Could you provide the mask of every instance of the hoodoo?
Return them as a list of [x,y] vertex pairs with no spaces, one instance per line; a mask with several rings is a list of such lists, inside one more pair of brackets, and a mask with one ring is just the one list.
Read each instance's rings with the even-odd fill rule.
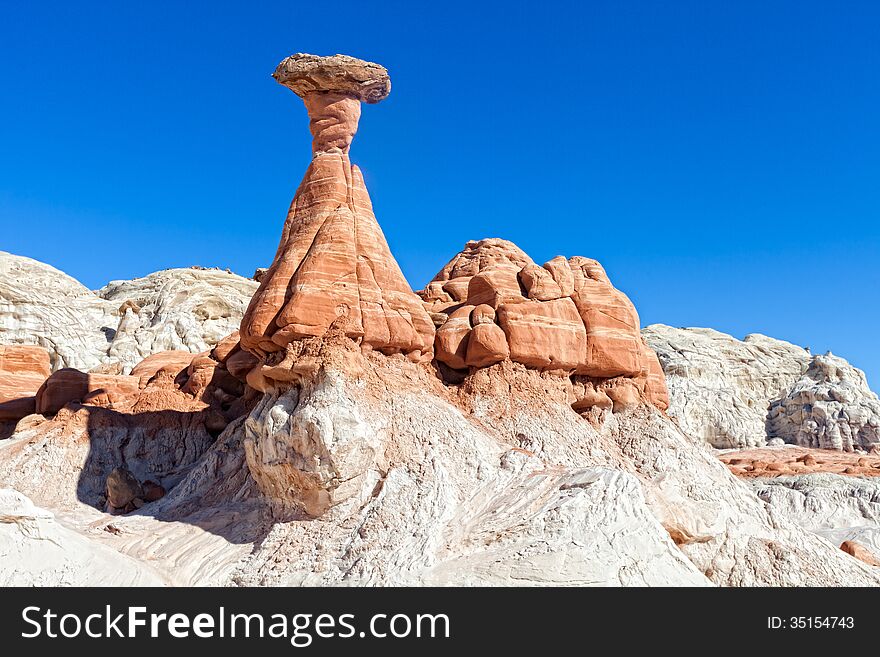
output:
[[[313,157],[290,208],[275,259],[263,277],[241,324],[241,347],[265,363],[292,342],[305,338],[323,336],[332,325],[360,343],[362,349],[405,354],[413,360],[431,359],[435,331],[429,315],[405,279],[376,220],[360,169],[350,163],[349,148],[358,127],[362,102],[377,103],[390,93],[390,80],[385,67],[343,55],[327,57],[295,53],[280,64],[272,77],[302,98],[310,116]],[[262,375],[250,379],[258,388],[266,385]]]

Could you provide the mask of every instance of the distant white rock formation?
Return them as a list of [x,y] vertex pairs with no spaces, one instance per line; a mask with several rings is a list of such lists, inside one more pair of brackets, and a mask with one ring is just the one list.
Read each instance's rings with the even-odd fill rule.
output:
[[136,364],[150,354],[168,350],[182,350],[196,353],[208,350],[222,339],[238,329],[247,306],[258,286],[255,281],[222,270],[189,268],[164,270],[130,281],[114,281],[97,291],[97,295],[113,304],[119,315],[119,321],[114,337],[107,350],[110,361],[123,363],[127,368]]
[[802,374],[811,358],[809,351],[790,343],[758,334],[747,335],[744,341],[708,328],[675,328],[655,323],[643,330],[643,337],[657,354],[665,374],[670,400],[668,414],[676,420],[685,433],[705,441],[716,448],[745,448],[765,445],[767,440],[766,421],[771,401],[781,398]]
[[0,252],[0,344],[37,344],[50,351],[53,370],[70,367],[85,371],[97,369],[126,373],[146,356],[164,350],[184,350],[196,353],[206,350],[237,329],[249,301],[258,285],[255,281],[223,271],[204,269],[168,269],[129,281],[116,281],[95,292],[53,267],[29,258]]
[[768,436],[781,438],[786,442],[808,447],[853,451],[857,449],[869,450],[880,444],[880,399],[869,389],[864,373],[843,359],[830,354],[813,356],[804,373],[781,398],[771,403],[768,418]]

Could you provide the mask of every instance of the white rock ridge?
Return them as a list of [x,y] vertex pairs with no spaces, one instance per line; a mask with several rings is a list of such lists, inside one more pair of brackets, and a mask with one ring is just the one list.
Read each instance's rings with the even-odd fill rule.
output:
[[656,352],[665,373],[670,399],[668,412],[685,432],[718,448],[742,448],[763,446],[767,440],[766,421],[770,403],[782,396],[801,375],[810,359],[810,354],[807,350],[789,343],[757,334],[747,335],[744,341],[708,328],[675,328],[655,323],[643,330],[643,337]]
[[48,265],[29,258],[0,252],[0,344],[34,344],[42,346],[50,352],[53,369],[69,367],[87,371],[105,361],[108,347],[119,321],[114,305],[102,299],[73,278]]
[[70,367],[86,372],[98,368],[129,372],[134,365],[150,354],[165,350],[185,350],[195,353],[204,351],[238,328],[245,308],[258,284],[254,281],[223,271],[196,269],[168,269],[131,281],[112,282],[96,293],[53,267],[25,257],[0,252],[0,344],[37,344],[50,351],[53,370]]
[[834,545],[839,545],[845,541],[855,541],[880,557],[880,480],[824,473],[779,477],[768,479],[755,479],[750,482],[760,498],[768,505],[768,509],[773,517],[784,523],[794,523],[825,538]]
[[182,350],[197,353],[208,350],[223,338],[238,329],[245,310],[258,285],[255,281],[226,272],[212,269],[168,269],[128,281],[114,281],[97,291],[97,295],[113,304],[118,310],[120,318],[115,334],[107,352],[109,359],[124,364],[125,368],[133,366],[150,354],[168,350]]
[[840,358],[829,353],[813,357],[804,373],[780,398],[771,404],[768,417],[769,436],[781,438],[786,442],[808,447],[848,451],[869,450],[880,444],[880,399],[869,389],[864,373]]
[[52,513],[34,505],[32,501],[17,491],[0,488],[0,580],[0,586],[162,586],[168,582],[144,562],[129,558],[95,540],[91,540],[59,524]]

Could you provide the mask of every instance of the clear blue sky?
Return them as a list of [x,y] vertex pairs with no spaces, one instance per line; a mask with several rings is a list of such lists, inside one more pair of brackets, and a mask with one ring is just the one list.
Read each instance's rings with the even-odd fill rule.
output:
[[92,287],[173,266],[220,266],[247,275],[272,260],[288,205],[311,156],[305,111],[299,99],[269,78],[277,63],[292,52],[344,53],[383,63],[392,73],[393,94],[382,104],[366,107],[351,155],[363,168],[381,225],[412,286],[420,288],[468,239],[496,236],[512,239],[540,263],[559,254],[596,257],[637,305],[644,323],[713,327],[739,336],[758,331],[822,351],[831,349],[866,370],[875,388],[880,386],[880,74],[879,2],[482,2],[214,2],[3,3],[0,20],[0,248],[51,263]]

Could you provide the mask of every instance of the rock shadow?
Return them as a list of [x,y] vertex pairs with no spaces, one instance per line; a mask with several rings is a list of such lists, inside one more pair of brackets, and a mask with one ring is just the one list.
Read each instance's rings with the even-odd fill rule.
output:
[[[243,395],[196,410],[181,410],[166,408],[129,412],[97,405],[67,404],[66,410],[85,414],[89,449],[76,483],[76,499],[102,511],[110,512],[105,495],[107,477],[114,468],[125,468],[141,482],[151,481],[165,488],[165,496],[130,513],[117,515],[151,517],[163,522],[175,522],[193,525],[236,544],[262,542],[273,523],[271,508],[251,478],[242,444],[244,421],[257,399]],[[220,379],[228,374],[218,369],[209,385],[220,389]],[[88,399],[101,398],[103,391],[92,389],[82,395]],[[173,405],[178,391],[168,391],[169,405]]]

